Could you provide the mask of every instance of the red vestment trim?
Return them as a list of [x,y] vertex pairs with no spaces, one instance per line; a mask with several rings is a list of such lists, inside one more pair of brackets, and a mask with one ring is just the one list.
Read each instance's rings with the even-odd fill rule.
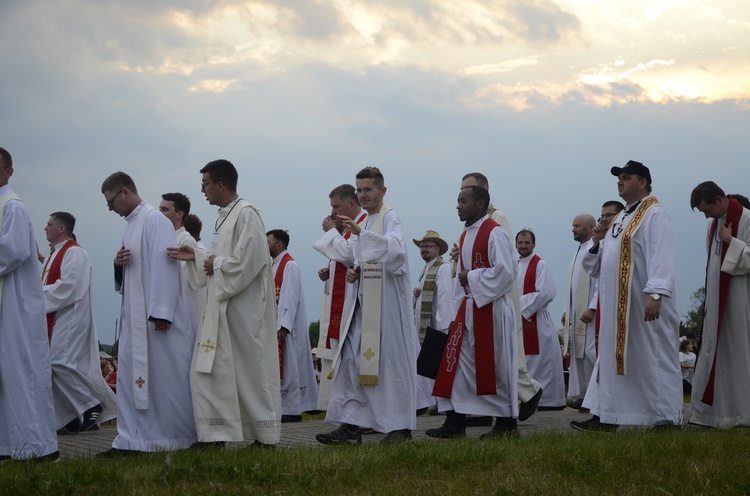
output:
[[[491,303],[479,309],[472,298],[473,312],[473,330],[475,338],[475,359],[477,396],[497,394],[494,349],[494,339],[493,304]],[[468,289],[464,287],[465,296],[460,306],[449,334],[448,341],[443,355],[433,391],[434,396],[450,398],[455,377],[459,362],[460,351],[465,330],[466,318],[466,308],[468,301]],[[492,230],[500,225],[489,217],[479,228],[478,232],[473,244],[471,259],[472,263],[471,270],[490,267],[489,250],[489,237]],[[462,253],[466,230],[461,234],[459,253]],[[460,271],[464,270],[463,256],[459,256]]]
[[[701,401],[706,404],[713,405],[716,367],[719,339],[726,307],[726,303],[728,291],[732,276],[720,270],[719,297],[718,324],[716,332],[716,344],[708,382]],[[743,207],[733,198],[729,196],[729,204],[726,216],[726,222],[725,227],[731,224],[732,236],[737,238],[738,227],[743,211]],[[713,236],[717,235],[718,227],[718,220],[714,219],[711,229],[708,241],[709,245],[709,259],[712,240]],[[721,262],[722,265],[729,247],[728,243],[722,243]]]
[[[537,319],[536,312],[528,321],[522,317],[523,325],[524,350],[527,355],[539,355],[539,345]],[[523,295],[528,294],[536,291],[535,285],[536,281],[536,271],[538,264],[541,259],[538,255],[534,255],[530,261],[524,278]]]
[[[287,263],[294,260],[289,253],[285,253],[280,262],[274,277],[275,291],[275,299],[278,313],[278,306],[280,293],[283,281],[284,270]],[[280,371],[280,377],[283,382],[283,361],[284,351],[283,349],[284,339],[279,337],[278,342],[279,359]]]
[[[50,266],[45,285],[49,285],[53,284],[61,278],[61,267],[64,256],[68,249],[73,246],[79,246],[75,240],[69,239],[61,248]],[[56,312],[51,312],[46,315],[48,335],[49,342],[51,342],[51,335],[52,337],[56,316]]]
[[[346,284],[346,274],[348,267],[336,261],[334,272],[334,278],[332,282],[331,299],[328,329],[325,330],[326,334],[326,348],[331,349],[330,339],[340,339],[340,330],[345,300]],[[359,225],[367,217],[366,213],[362,212],[356,221]],[[352,233],[347,229],[343,235],[344,239],[349,239]]]

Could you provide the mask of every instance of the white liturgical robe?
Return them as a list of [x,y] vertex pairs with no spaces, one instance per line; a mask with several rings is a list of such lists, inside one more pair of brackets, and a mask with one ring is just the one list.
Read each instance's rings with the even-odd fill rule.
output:
[[[339,335],[344,335],[349,324],[350,320],[357,297],[357,286],[346,282],[346,270],[355,264],[353,249],[348,237],[348,230],[341,234],[335,229],[330,229],[318,240],[313,245],[314,249],[329,259],[329,278],[325,281],[321,303],[320,335],[317,350],[317,357],[321,359],[321,367],[318,397],[318,409],[327,410],[333,384],[333,380],[328,378],[340,342],[340,338],[329,338],[326,331],[332,320],[338,317]],[[334,287],[338,278],[338,271],[341,271],[343,290],[343,304],[341,315],[337,317],[332,317],[331,312],[334,294],[339,288]],[[361,225],[367,215],[361,211],[354,220]]]
[[[243,199],[237,199],[220,210],[208,254],[195,250],[196,260],[188,264],[189,277],[198,284],[207,284],[207,304],[193,359],[191,378],[197,430],[200,442],[231,441],[258,441],[264,444],[277,444],[280,440],[281,412],[280,375],[273,273],[264,224],[256,208]],[[203,269],[205,258],[213,255],[213,275],[207,276]]]
[[[539,350],[539,354],[532,354],[526,349],[526,364],[530,375],[541,384],[543,392],[539,403],[539,407],[565,407],[565,388],[561,349],[556,328],[547,307],[553,300],[556,294],[556,288],[551,270],[544,260],[539,260],[536,269],[535,291],[520,296],[521,315],[526,321],[536,315]],[[523,294],[524,283],[529,263],[533,255],[518,259],[519,269],[517,279],[518,285]]]
[[[750,425],[750,396],[747,391],[750,380],[750,211],[744,208],[737,227],[737,236],[732,239],[722,264],[721,253],[723,242],[711,230],[709,222],[708,242],[709,246],[706,297],[706,310],[700,351],[695,370],[691,400],[691,423],[719,428]],[[719,312],[719,280],[721,271],[732,275],[726,295],[726,303],[721,330],[717,344],[717,335]],[[702,402],[714,357],[716,357],[713,406]],[[726,221],[726,216],[718,220],[723,226]]]
[[[318,394],[318,388],[312,361],[309,333],[309,324],[307,320],[302,285],[301,272],[299,266],[295,260],[291,260],[285,264],[282,284],[279,295],[277,325],[279,329],[283,327],[289,331],[284,340],[283,369],[284,373],[281,385],[282,409],[282,415],[300,415],[304,412],[317,410]],[[273,259],[274,278],[281,262],[287,251],[285,250]]]
[[[451,263],[442,263],[437,269],[435,281],[435,289],[433,293],[430,321],[430,327],[436,330],[442,331],[447,334],[456,311],[453,307],[453,281],[451,275]],[[436,398],[432,396],[432,390],[434,386],[434,380],[418,375],[417,404],[417,409],[432,407],[437,405]],[[414,316],[416,329],[420,331],[422,301],[425,281],[428,273],[438,259],[438,257],[426,263],[418,283],[419,294],[414,300]]]
[[[646,210],[639,227],[631,239],[632,262],[629,288],[625,292],[629,301],[627,309],[626,370],[625,375],[618,375],[616,369],[616,319],[621,262],[621,244],[630,223],[638,216],[637,209],[628,214],[631,205],[617,215],[595,253],[591,253],[593,240],[588,242],[584,248],[583,266],[591,277],[599,277],[600,321],[599,356],[583,404],[604,423],[624,425],[653,425],[665,423],[680,424],[682,419],[682,381],[677,351],[679,319],[674,288],[675,273],[673,240],[671,222],[661,206],[657,203]],[[645,306],[650,294],[661,294],[660,318],[649,322],[645,322]]]
[[[125,218],[128,223],[121,244],[130,251],[129,263],[115,272],[115,287],[123,296],[121,313],[117,389],[118,413],[118,434],[113,443],[114,448],[123,450],[156,451],[184,449],[196,442],[189,379],[190,362],[197,329],[197,322],[179,262],[168,257],[167,248],[175,244],[174,228],[169,220],[149,204],[142,202]],[[166,331],[156,331],[154,322],[148,319],[162,319],[172,323]]]
[[1,217],[0,246],[0,456],[21,459],[44,456],[58,451],[51,387],[51,372],[40,268],[32,225],[25,207],[9,186],[0,186],[0,213]]
[[360,385],[360,344],[362,337],[362,307],[373,302],[363,301],[362,288],[362,273],[358,283],[358,295],[351,323],[342,339],[340,361],[334,364],[335,377],[326,418],[326,422],[351,424],[381,432],[416,428],[416,364],[418,337],[414,324],[408,262],[401,223],[396,213],[392,210],[384,214],[382,235],[370,231],[380,214],[370,214],[367,218],[367,228],[362,230],[358,236],[353,235],[350,240],[356,264],[361,266],[364,262],[382,263],[382,280],[380,358],[378,385]]
[[[92,308],[91,282],[92,278],[91,265],[86,251],[81,246],[71,246],[64,252],[60,270],[60,278],[49,285],[47,280],[48,272],[43,275],[44,281],[43,293],[46,313],[56,312],[52,338],[49,345],[53,384],[52,389],[56,420],[56,429],[60,429],[92,407],[101,404],[102,410],[97,419],[97,424],[117,417],[117,399],[102,376],[96,331]],[[56,245],[54,252],[43,265],[49,268],[61,252],[67,240]]]
[[[188,277],[187,270],[187,262],[180,262],[181,267],[188,283],[188,288],[191,298],[199,326],[202,321],[206,303],[206,287],[198,285]],[[196,250],[202,250],[196,240],[186,231],[184,227],[181,227],[175,231],[178,246],[189,246]]]
[[[468,272],[468,290],[465,325],[459,357],[459,364],[455,375],[450,398],[438,398],[439,411],[454,410],[459,413],[501,417],[518,417],[518,394],[517,390],[518,368],[517,320],[511,296],[517,275],[517,264],[513,254],[511,240],[504,229],[496,227],[490,232],[488,244],[489,267],[473,269],[471,263],[474,244],[480,227],[489,218],[485,216],[467,228],[460,256],[466,269],[472,269]],[[492,305],[496,395],[477,395],[475,337],[473,319],[473,302],[480,308]],[[460,295],[464,295],[463,287]],[[454,308],[460,307],[454,303]]]
[[[567,319],[569,323],[570,362],[569,373],[568,398],[583,399],[596,361],[596,317],[587,324],[580,321],[581,314],[588,309],[596,310],[598,294],[597,288],[598,280],[587,275],[582,265],[582,260],[585,242],[578,248],[571,267],[567,306],[568,310]],[[579,288],[583,287],[583,294]]]

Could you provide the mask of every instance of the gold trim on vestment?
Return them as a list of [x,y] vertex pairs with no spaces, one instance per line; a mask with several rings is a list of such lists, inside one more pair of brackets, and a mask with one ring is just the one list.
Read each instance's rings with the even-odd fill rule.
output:
[[632,236],[636,233],[642,222],[648,209],[652,206],[658,204],[656,197],[651,196],[642,201],[634,213],[632,218],[623,232],[621,241],[618,271],[618,281],[615,319],[615,363],[617,375],[626,375],[626,366],[629,320],[629,314],[631,291],[631,278],[633,270],[632,255]]

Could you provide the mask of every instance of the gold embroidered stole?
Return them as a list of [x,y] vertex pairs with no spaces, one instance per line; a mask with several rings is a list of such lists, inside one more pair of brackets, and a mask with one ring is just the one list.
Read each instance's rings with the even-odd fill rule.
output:
[[[0,200],[0,233],[2,229],[4,209],[6,205],[9,201],[21,201],[19,197],[12,191],[8,191]],[[0,306],[2,302],[2,295],[4,276],[0,276]]]
[[423,342],[427,327],[431,324],[434,298],[437,287],[436,281],[440,266],[444,264],[442,257],[438,257],[424,275],[424,280],[421,291],[420,322],[419,337],[420,335],[420,342]]
[[[383,263],[377,263],[363,262],[361,267],[363,295],[362,300],[362,323],[360,355],[359,385],[374,386],[379,385],[379,370],[380,352]],[[382,205],[378,216],[369,230],[375,234],[382,235],[384,226],[384,217],[392,209],[386,205]]]
[[641,202],[634,213],[632,218],[623,231],[619,255],[616,301],[615,328],[615,362],[617,375],[626,375],[627,352],[630,302],[632,293],[631,288],[633,268],[633,243],[632,239],[641,225],[649,208],[659,203],[656,197],[650,196]]

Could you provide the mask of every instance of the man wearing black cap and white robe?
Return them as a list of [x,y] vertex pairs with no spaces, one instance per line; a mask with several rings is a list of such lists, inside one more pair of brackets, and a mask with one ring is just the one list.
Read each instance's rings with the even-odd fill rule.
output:
[[678,338],[679,318],[674,290],[675,270],[673,240],[671,222],[656,198],[651,195],[651,177],[649,169],[640,162],[630,161],[623,167],[613,167],[610,172],[617,177],[618,194],[627,204],[607,229],[597,224],[592,238],[585,247],[583,265],[590,277],[599,277],[599,287],[601,320],[598,361],[582,405],[595,416],[586,421],[570,423],[575,428],[581,430],[614,430],[618,425],[679,426],[682,419],[682,393],[680,367],[675,349]]

